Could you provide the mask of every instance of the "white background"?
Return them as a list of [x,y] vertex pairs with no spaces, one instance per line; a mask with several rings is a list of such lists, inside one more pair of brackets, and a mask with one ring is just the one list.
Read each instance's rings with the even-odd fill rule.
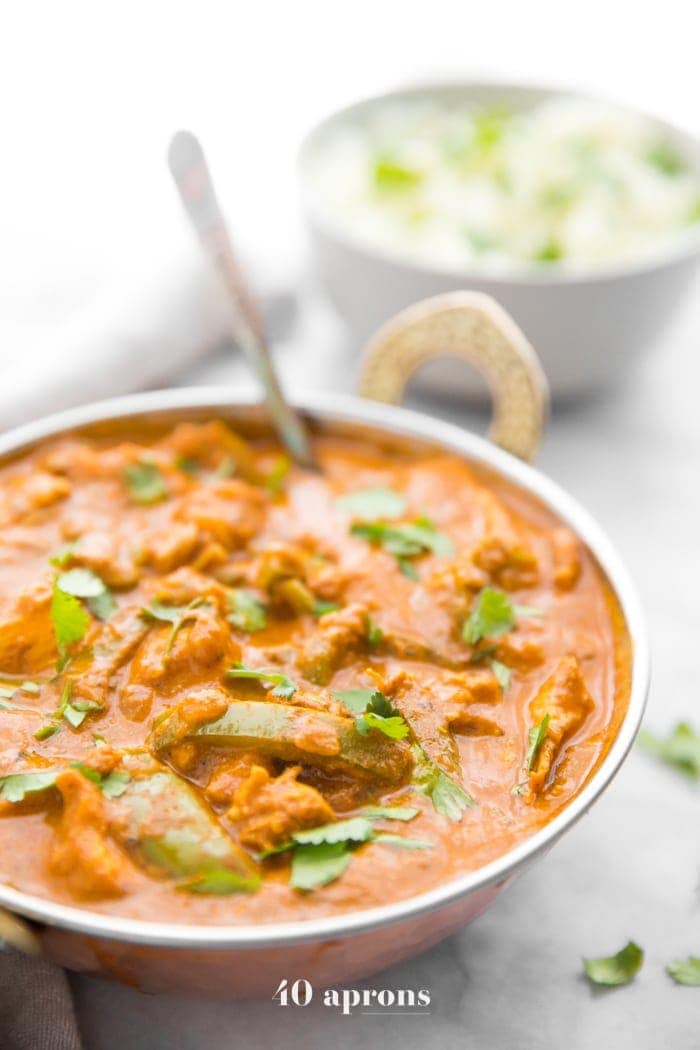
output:
[[[451,2],[205,3],[186,4],[14,4],[0,31],[0,104],[2,115],[2,169],[0,201],[0,357],[5,382],[11,379],[18,330],[50,332],[53,325],[148,259],[156,263],[181,234],[181,218],[163,165],[167,139],[179,125],[195,128],[208,148],[234,229],[255,260],[295,281],[300,250],[293,162],[300,137],[319,116],[348,100],[414,77],[479,75],[591,88],[700,132],[699,19],[692,3]],[[132,991],[82,980],[74,983],[91,1050],[198,1050],[202,1047],[266,1046],[283,1035],[291,1050],[316,1045],[517,1050],[617,1048],[695,1050],[700,1044],[700,991],[675,987],[662,971],[669,958],[700,953],[698,793],[636,752],[611,791],[582,824],[481,920],[414,963],[369,982],[376,987],[430,987],[434,993],[433,1015],[426,1019],[334,1018],[317,1011],[283,1014],[271,1004],[198,1006],[185,1000],[145,999]],[[700,724],[698,577],[700,430],[698,415],[700,309],[690,302],[667,339],[616,395],[554,418],[541,465],[593,510],[622,550],[639,584],[652,630],[655,676],[648,718],[659,729],[684,716]],[[647,949],[647,963],[634,986],[604,994],[593,994],[580,978],[580,956],[616,951],[631,936]]]

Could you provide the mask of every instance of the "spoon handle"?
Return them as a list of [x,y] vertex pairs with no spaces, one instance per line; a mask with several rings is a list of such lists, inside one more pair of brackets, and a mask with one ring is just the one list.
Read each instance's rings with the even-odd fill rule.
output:
[[267,405],[274,424],[283,443],[296,462],[307,467],[317,467],[306,426],[284,398],[270,355],[260,314],[248,289],[240,266],[236,258],[223,215],[221,211],[204,153],[198,140],[191,132],[182,130],[173,137],[168,152],[168,163],[186,212],[210,261],[221,278],[227,291],[231,328],[234,337],[263,385]]

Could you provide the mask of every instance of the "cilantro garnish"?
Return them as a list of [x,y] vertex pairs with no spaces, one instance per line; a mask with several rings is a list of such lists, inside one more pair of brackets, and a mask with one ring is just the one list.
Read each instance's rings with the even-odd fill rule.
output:
[[290,880],[290,885],[296,889],[309,891],[329,883],[339,878],[345,871],[351,859],[346,843],[339,842],[302,846],[294,850]]
[[296,833],[293,837],[295,843],[302,845],[318,845],[323,843],[332,844],[342,842],[364,842],[373,837],[374,832],[370,820],[364,817],[353,817],[348,819],[339,821]]
[[267,625],[267,613],[266,608],[260,600],[249,590],[238,588],[228,591],[228,605],[229,609],[228,620],[234,626],[240,629],[251,633],[264,629]]
[[60,658],[59,663],[59,670],[65,665],[68,647],[74,642],[79,641],[83,638],[88,628],[90,620],[81,603],[76,597],[62,590],[56,580],[53,585],[50,614]]
[[411,523],[389,524],[382,522],[367,522],[353,524],[350,530],[351,534],[365,539],[374,545],[380,546],[396,558],[400,571],[409,578],[417,579],[416,569],[409,559],[415,556],[430,553],[443,556],[450,556],[455,550],[450,538],[436,530],[434,525],[428,518],[421,518]]
[[102,579],[90,569],[84,568],[75,568],[58,575],[55,585],[63,592],[84,600],[88,608],[98,620],[106,620],[116,610],[116,605],[110,591]]
[[[0,798],[11,803],[22,802],[27,795],[41,792],[55,785],[56,779],[65,770],[59,769],[44,772],[15,774],[0,778]],[[69,767],[79,771],[88,779],[99,786],[105,797],[117,798],[124,792],[131,778],[128,773],[116,770],[104,775],[81,762],[76,762]]]
[[375,187],[382,191],[400,192],[412,189],[419,185],[423,179],[423,174],[419,170],[409,167],[390,155],[382,154],[374,160],[373,175]]
[[327,601],[316,599],[312,609],[312,614],[315,618],[319,618],[333,611],[337,611],[340,607],[337,603],[331,601]]
[[392,834],[382,833],[375,836],[373,840],[375,843],[390,845],[409,850],[420,850],[433,848],[433,843],[426,840],[414,839]]
[[619,986],[629,983],[636,975],[642,966],[644,958],[644,951],[637,945],[631,941],[616,954],[610,957],[583,960],[585,973],[589,980],[596,985],[611,986]]
[[391,739],[402,740],[409,734],[409,727],[398,710],[393,707],[383,693],[375,689],[351,689],[334,691],[333,695],[343,703],[349,710],[358,715],[355,721],[356,732],[364,736],[371,729],[376,729]]
[[508,690],[511,679],[511,671],[509,667],[494,658],[489,660],[489,665],[500,685],[504,694]]
[[370,820],[385,819],[404,821],[409,821],[415,818],[420,811],[414,807],[392,806],[369,806],[362,809],[362,815]]
[[238,678],[257,679],[265,683],[271,684],[275,687],[271,691],[271,695],[289,699],[293,696],[297,689],[296,683],[283,673],[270,668],[264,669],[247,668],[243,663],[238,662],[226,672],[229,677]]
[[686,165],[683,159],[677,150],[667,142],[659,142],[646,152],[645,158],[646,162],[663,174],[667,176],[675,176],[685,171]]
[[67,543],[61,547],[49,558],[50,564],[60,568],[64,567],[71,559],[75,551],[77,544],[75,543]]
[[196,618],[194,610],[202,606],[205,602],[204,598],[198,596],[185,606],[167,605],[157,601],[152,601],[150,605],[141,608],[140,614],[142,618],[149,619],[154,621],[170,623],[172,627],[166,646],[166,654],[171,651],[178,633],[186,623]]
[[534,768],[539,751],[545,739],[550,719],[550,714],[545,714],[539,724],[531,728],[528,733],[528,747],[525,759],[525,770],[528,774]]
[[58,707],[55,713],[55,717],[60,720],[62,718],[76,729],[80,727],[89,713],[102,710],[102,705],[96,702],[88,700],[71,701],[72,687],[72,679],[66,679],[62,691]]
[[177,455],[175,458],[174,463],[177,469],[191,477],[195,476],[200,472],[201,468],[200,463],[194,458],[183,455]]
[[130,774],[124,771],[114,770],[104,775],[82,762],[76,762],[70,767],[78,770],[88,779],[99,787],[104,796],[112,799],[119,798],[126,790],[131,780]]
[[383,633],[381,627],[375,622],[371,616],[367,615],[366,622],[366,637],[368,646],[372,650],[376,650],[383,639]]
[[495,638],[499,637],[515,629],[517,617],[530,617],[539,615],[539,610],[526,606],[520,606],[513,604],[507,594],[495,588],[485,587],[479,594],[475,605],[463,626],[462,637],[467,644],[475,645],[484,638]]
[[676,983],[687,986],[700,986],[700,957],[691,957],[685,960],[676,960],[669,963],[666,968],[668,973]]
[[408,849],[421,849],[432,848],[432,843],[374,831],[372,819],[412,819],[405,814],[415,815],[417,811],[397,808],[401,816],[396,816],[390,807],[377,807],[377,816],[370,818],[368,809],[363,815],[295,833],[288,844],[270,852],[276,853],[293,850],[290,884],[297,889],[311,890],[335,880],[344,872],[350,862],[352,850],[364,842],[376,842]]
[[144,460],[139,463],[128,466],[124,472],[124,481],[132,500],[136,503],[146,505],[162,501],[168,497],[169,492],[162,474],[157,465],[149,460]]
[[459,822],[465,810],[476,807],[477,803],[460,785],[441,770],[437,764],[430,759],[420,745],[416,744],[413,749],[415,764],[413,780],[418,790],[430,797],[436,812],[453,822]]
[[682,773],[691,780],[700,780],[700,734],[689,724],[684,722],[678,724],[665,739],[657,736],[649,731],[643,730],[639,734],[638,743],[642,749]]
[[407,506],[407,501],[405,496],[391,489],[382,487],[375,487],[350,493],[337,499],[336,506],[340,509],[356,518],[366,522],[390,518],[396,518],[403,514]]

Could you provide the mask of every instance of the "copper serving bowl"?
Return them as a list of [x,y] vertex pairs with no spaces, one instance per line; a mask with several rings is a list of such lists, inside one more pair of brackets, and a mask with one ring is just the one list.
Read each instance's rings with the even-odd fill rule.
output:
[[[198,926],[109,916],[31,896],[9,886],[0,887],[0,938],[24,950],[42,953],[62,965],[85,974],[111,976],[146,991],[239,997],[271,995],[282,978],[304,977],[319,987],[357,980],[425,950],[477,917],[510,881],[543,854],[589,809],[614,777],[634,741],[643,713],[650,674],[645,626],[636,591],[620,559],[596,521],[555,483],[526,463],[538,446],[546,409],[546,387],[535,353],[512,322],[492,300],[480,294],[460,291],[410,307],[382,329],[366,348],[360,392],[385,403],[350,396],[308,395],[293,399],[316,431],[376,433],[381,439],[437,447],[488,468],[546,506],[575,531],[596,559],[620,605],[632,643],[631,689],[627,709],[609,751],[575,798],[543,828],[495,860],[424,893],[395,903],[325,918],[283,924]],[[103,424],[172,423],[215,416],[230,420],[245,433],[266,426],[264,409],[254,400],[215,388],[154,392],[91,404],[25,425],[0,437],[0,456],[15,455],[38,442],[70,430],[99,431]],[[467,433],[458,427],[385,402],[399,401],[411,372],[428,358],[447,355],[462,357],[484,372],[494,394],[495,414],[489,440]]]

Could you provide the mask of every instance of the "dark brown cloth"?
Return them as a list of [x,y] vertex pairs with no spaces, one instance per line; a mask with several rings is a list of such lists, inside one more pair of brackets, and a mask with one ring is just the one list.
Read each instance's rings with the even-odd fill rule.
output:
[[1,949],[0,954],[0,1050],[83,1050],[77,1023],[70,988],[64,971],[44,960],[27,956],[10,949]]

